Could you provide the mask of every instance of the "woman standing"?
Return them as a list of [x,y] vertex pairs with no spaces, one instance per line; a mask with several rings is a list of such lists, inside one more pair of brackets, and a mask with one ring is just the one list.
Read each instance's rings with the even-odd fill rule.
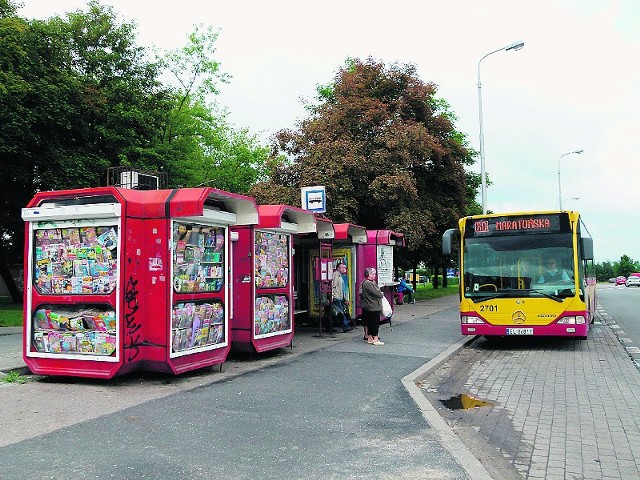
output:
[[362,310],[362,319],[364,324],[367,329],[367,340],[369,344],[380,346],[385,344],[378,339],[378,333],[380,321],[380,317],[382,310],[382,299],[384,295],[375,281],[376,275],[376,268],[365,268],[364,277],[365,277],[360,286],[360,291]]

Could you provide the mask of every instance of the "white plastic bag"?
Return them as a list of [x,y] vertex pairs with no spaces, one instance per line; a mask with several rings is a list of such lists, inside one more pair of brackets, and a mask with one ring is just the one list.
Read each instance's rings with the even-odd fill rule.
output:
[[382,297],[382,315],[387,318],[391,317],[393,312],[390,304],[386,297]]

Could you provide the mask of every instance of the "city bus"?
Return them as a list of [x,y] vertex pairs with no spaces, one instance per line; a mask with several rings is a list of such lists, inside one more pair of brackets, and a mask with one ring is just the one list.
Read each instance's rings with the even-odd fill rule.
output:
[[472,216],[459,219],[459,228],[447,230],[443,236],[443,254],[451,256],[455,237],[459,243],[460,293],[460,311],[461,331],[462,335],[509,336],[523,335],[534,336],[568,336],[586,339],[596,309],[593,240],[579,214],[572,211],[546,211]]

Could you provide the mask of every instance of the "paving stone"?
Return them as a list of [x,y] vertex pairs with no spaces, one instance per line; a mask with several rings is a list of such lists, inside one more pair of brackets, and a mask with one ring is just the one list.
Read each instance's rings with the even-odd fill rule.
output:
[[[429,380],[434,391],[425,394],[431,401],[449,391],[460,393],[472,392],[474,397],[492,403],[490,407],[481,407],[471,414],[443,410],[442,414],[453,423],[474,427],[480,441],[495,447],[497,454],[510,461],[524,478],[567,479],[640,478],[640,374],[625,348],[626,341],[621,341],[614,332],[621,329],[598,313],[597,318],[599,325],[592,329],[586,341],[547,339],[505,339],[499,342],[479,338],[447,363],[448,373],[455,373],[455,377],[434,373]],[[447,387],[442,389],[443,380]]]

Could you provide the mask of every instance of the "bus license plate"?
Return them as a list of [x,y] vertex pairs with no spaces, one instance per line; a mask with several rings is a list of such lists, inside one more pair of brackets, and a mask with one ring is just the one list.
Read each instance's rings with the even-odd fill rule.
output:
[[533,328],[507,328],[507,332],[506,330],[507,335],[533,335]]

